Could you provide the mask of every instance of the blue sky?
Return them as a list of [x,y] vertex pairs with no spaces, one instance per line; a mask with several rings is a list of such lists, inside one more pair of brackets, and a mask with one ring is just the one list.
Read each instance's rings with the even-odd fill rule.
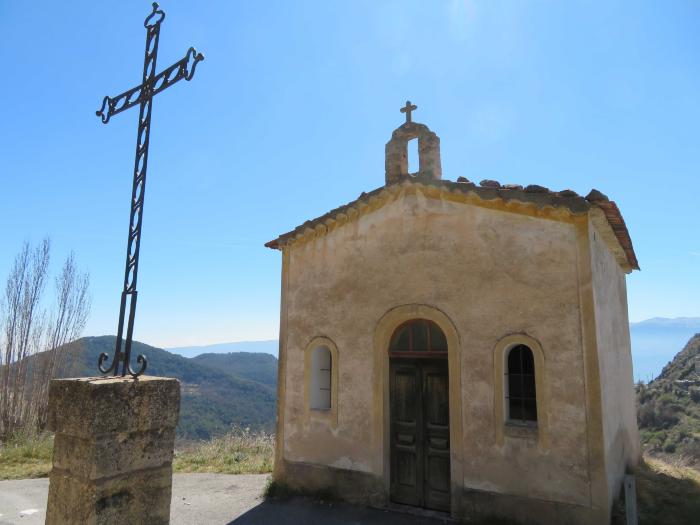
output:
[[[167,14],[160,35],[159,70],[180,59],[191,44],[206,55],[192,82],[181,82],[155,99],[139,281],[139,301],[135,337],[150,344],[170,346],[276,338],[278,329],[280,255],[262,246],[278,234],[383,184],[384,145],[403,118],[398,110],[408,98],[420,106],[413,119],[427,124],[441,137],[443,177],[542,185],[585,193],[595,186],[618,202],[629,227],[642,269],[628,277],[630,318],[634,321],[656,316],[700,316],[700,217],[698,201],[700,114],[700,2],[481,1],[358,0],[350,2],[311,1],[161,2]],[[115,333],[123,271],[137,114],[135,109],[117,116],[105,127],[94,114],[105,94],[114,95],[140,82],[148,2],[0,2],[0,40],[4,51],[0,119],[2,182],[0,276],[4,276],[23,241],[52,237],[55,264],[72,250],[91,277],[94,304],[86,335]]]

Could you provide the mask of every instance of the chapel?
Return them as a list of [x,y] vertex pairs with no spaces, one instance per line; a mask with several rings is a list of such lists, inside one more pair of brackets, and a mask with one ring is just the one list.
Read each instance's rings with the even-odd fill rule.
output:
[[[640,454],[634,395],[625,275],[639,268],[627,228],[616,203],[595,189],[584,197],[571,190],[556,191],[537,185],[502,184],[490,179],[476,184],[461,176],[453,182],[442,178],[439,136],[411,118],[416,106],[406,103],[404,123],[393,132],[385,148],[385,184],[265,244],[282,253],[277,439],[274,479],[298,490],[331,492],[347,501],[385,508],[426,509],[462,518],[498,516],[541,524],[608,525],[626,471],[638,462]],[[408,144],[417,140],[418,170],[409,172]]]

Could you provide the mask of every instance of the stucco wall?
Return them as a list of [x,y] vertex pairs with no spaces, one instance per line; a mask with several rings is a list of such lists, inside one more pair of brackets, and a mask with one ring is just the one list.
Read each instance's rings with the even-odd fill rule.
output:
[[625,275],[604,242],[605,233],[600,230],[609,226],[604,220],[596,221],[589,222],[589,236],[593,278],[593,290],[596,331],[603,417],[603,432],[606,462],[605,466],[610,500],[618,497],[626,467],[637,463],[640,452],[635,403]]
[[[385,430],[372,423],[382,401],[373,396],[373,382],[384,380],[373,368],[373,336],[379,319],[395,306],[418,303],[431,306],[445,313],[456,327],[460,340],[462,442],[451,445],[462,447],[464,487],[580,505],[590,505],[585,393],[580,325],[576,227],[565,220],[552,220],[416,194],[404,195],[317,238],[286,247],[287,273],[284,314],[286,320],[283,424],[285,460],[338,467],[382,476],[386,458],[376,434]],[[494,347],[505,335],[523,332],[540,342],[544,356],[544,390],[537,393],[548,398],[547,446],[530,437],[505,436],[501,445],[496,440],[495,402],[501,402],[502,392],[494,393]],[[307,410],[304,404],[304,352],[311,339],[321,336],[329,338],[338,346],[338,392],[337,426]]]

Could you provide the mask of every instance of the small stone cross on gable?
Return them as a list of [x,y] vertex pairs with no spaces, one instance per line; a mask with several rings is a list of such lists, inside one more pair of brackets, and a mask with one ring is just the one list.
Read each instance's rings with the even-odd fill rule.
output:
[[399,112],[406,113],[406,123],[408,123],[412,122],[412,119],[411,112],[417,109],[417,105],[412,105],[410,101],[406,101],[406,106],[401,108]]

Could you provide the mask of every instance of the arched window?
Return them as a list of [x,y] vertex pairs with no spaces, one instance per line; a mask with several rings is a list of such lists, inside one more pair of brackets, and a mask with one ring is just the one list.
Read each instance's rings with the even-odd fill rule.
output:
[[325,346],[319,346],[313,349],[311,359],[311,379],[309,397],[310,409],[327,410],[331,409],[331,384],[332,358],[330,349]]
[[507,417],[510,422],[532,423],[537,422],[537,413],[535,371],[533,352],[529,347],[523,344],[518,344],[509,350],[507,354],[506,379],[507,390],[506,395],[508,411]]
[[389,352],[392,357],[447,357],[447,341],[443,332],[437,324],[431,321],[424,319],[415,319],[404,323],[395,330],[390,343]]

